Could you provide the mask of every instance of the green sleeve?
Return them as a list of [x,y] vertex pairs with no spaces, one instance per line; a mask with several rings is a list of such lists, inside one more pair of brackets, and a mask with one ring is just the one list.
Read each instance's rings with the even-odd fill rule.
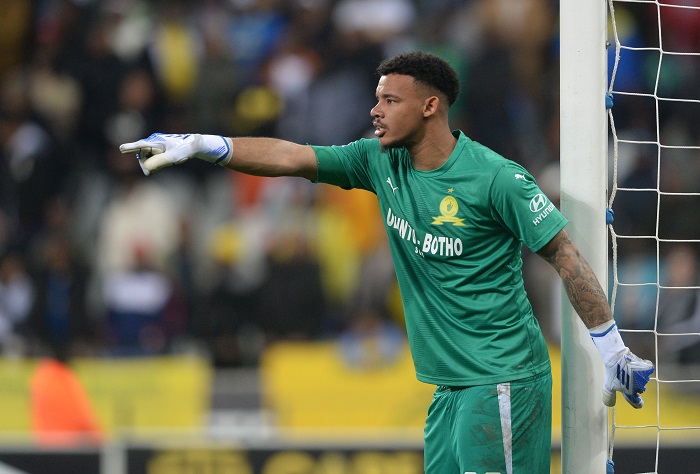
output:
[[532,251],[536,252],[549,242],[568,222],[552,202],[541,190],[538,186],[535,179],[521,166],[513,162],[507,162],[497,171],[492,182],[489,194],[495,219],[499,220],[510,232]]
[[375,147],[374,140],[361,139],[347,145],[339,146],[312,146],[315,152],[318,165],[317,182],[335,185],[345,189],[351,189],[355,188],[368,190],[374,192],[375,187],[370,175],[369,165],[370,157]]

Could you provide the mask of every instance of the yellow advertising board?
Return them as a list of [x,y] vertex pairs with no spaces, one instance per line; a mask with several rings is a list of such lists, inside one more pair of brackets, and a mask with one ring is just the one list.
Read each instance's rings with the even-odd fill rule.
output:
[[[281,343],[271,347],[265,355],[261,369],[264,400],[279,426],[295,434],[315,429],[336,429],[337,436],[357,434],[363,438],[374,429],[397,430],[420,437],[434,387],[420,382],[416,379],[408,347],[404,346],[394,360],[362,366],[348,363],[339,344],[333,341],[324,343]],[[700,412],[697,408],[700,398],[695,394],[681,392],[671,384],[662,384],[659,388],[657,381],[652,379],[644,396],[645,406],[640,411],[631,407],[619,395],[615,413],[617,425],[649,427],[642,430],[617,430],[616,441],[647,442],[655,444],[659,430],[663,430],[663,436],[671,441],[687,435],[687,431],[676,431],[679,427],[700,426]],[[553,376],[552,419],[553,423],[552,436],[556,444],[561,438],[561,355],[558,347],[553,345],[549,347]],[[601,390],[597,386],[589,390]]]
[[[213,371],[205,359],[189,357],[168,357],[109,359],[96,358],[76,360],[71,364],[84,387],[100,422],[108,434],[119,430],[133,433],[141,430],[164,429],[184,429],[201,428],[205,425],[209,408]],[[37,361],[21,359],[0,359],[0,433],[28,433],[31,427],[29,382]]]

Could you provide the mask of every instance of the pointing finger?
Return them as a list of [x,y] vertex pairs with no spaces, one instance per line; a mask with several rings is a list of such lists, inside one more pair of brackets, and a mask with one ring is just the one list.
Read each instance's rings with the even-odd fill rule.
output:
[[149,155],[153,155],[158,154],[164,152],[165,149],[163,144],[155,143],[144,140],[139,140],[139,141],[122,144],[119,148],[121,152],[125,154],[129,153],[133,153],[140,152]]

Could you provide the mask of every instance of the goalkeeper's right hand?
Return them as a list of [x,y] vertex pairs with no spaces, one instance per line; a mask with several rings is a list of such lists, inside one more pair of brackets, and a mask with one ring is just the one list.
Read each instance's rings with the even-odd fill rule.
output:
[[142,170],[146,176],[157,170],[176,164],[182,163],[193,157],[207,161],[214,164],[225,165],[230,161],[232,155],[233,147],[231,140],[222,136],[193,134],[170,134],[154,133],[148,137],[134,142],[122,144],[119,149],[123,153],[135,153]]

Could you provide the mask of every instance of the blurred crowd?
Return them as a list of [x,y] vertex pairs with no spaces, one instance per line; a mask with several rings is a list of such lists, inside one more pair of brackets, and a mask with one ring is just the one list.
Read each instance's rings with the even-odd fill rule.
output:
[[[558,198],[559,129],[558,0],[202,0],[3,0],[0,21],[0,270],[0,347],[5,355],[39,355],[59,346],[79,355],[118,356],[200,351],[218,366],[255,365],[266,345],[275,340],[341,337],[350,344],[377,338],[382,355],[389,357],[402,338],[401,308],[378,207],[371,193],[349,192],[292,178],[265,179],[231,173],[195,160],[145,178],[133,156],[121,156],[117,145],[158,132],[280,137],[302,143],[340,145],[370,134],[377,64],[385,57],[414,48],[442,54],[459,72],[464,88],[451,113],[452,126],[528,168],[553,200]],[[526,252],[526,281],[547,337],[558,341],[555,274]],[[655,147],[621,147],[620,184],[655,188],[659,170]],[[615,207],[619,233],[647,232],[657,217],[656,192],[648,199],[619,192]],[[661,185],[663,191],[691,192],[698,179],[698,150],[690,148],[674,151]],[[658,44],[650,6],[618,6],[618,29],[633,44]],[[663,91],[670,96],[696,90],[700,63],[691,57],[673,56],[664,64]],[[663,110],[663,135],[688,145],[698,145],[698,109],[678,105]],[[654,117],[633,101],[620,100],[615,124],[621,137],[656,137]],[[677,205],[669,195],[660,224],[678,239],[698,238],[695,205]],[[700,20],[696,11],[684,11],[664,33],[669,48],[700,50]],[[650,56],[628,54],[617,73],[616,86],[640,90],[654,85]],[[631,306],[624,315],[637,327],[647,327],[649,307],[639,308],[641,298],[628,297]],[[644,266],[656,255],[645,241],[632,253]],[[687,244],[693,258],[680,261],[696,262],[696,248]]]

